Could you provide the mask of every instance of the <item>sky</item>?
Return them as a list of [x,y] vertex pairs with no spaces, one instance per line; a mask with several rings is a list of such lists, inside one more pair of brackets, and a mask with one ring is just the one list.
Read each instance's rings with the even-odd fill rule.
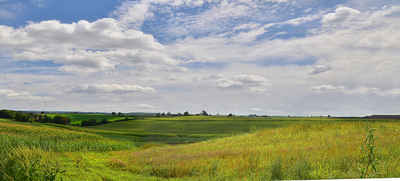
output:
[[101,0],[0,0],[0,109],[53,111],[144,112],[185,112],[198,113],[203,110],[215,114],[300,115],[360,116],[374,114],[400,114],[400,15],[400,1],[396,0]]

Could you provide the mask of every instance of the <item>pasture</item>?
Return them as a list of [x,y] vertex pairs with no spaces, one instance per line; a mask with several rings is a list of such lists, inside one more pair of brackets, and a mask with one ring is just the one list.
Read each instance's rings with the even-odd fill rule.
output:
[[[255,117],[181,116],[183,117],[150,117],[87,127],[82,127],[51,124],[23,123],[0,119],[0,145],[3,149],[0,153],[0,180],[40,180],[45,177],[49,180],[247,180],[320,179],[375,177],[400,177],[400,123],[395,120],[379,120],[293,117]],[[372,144],[364,141],[372,136]]]

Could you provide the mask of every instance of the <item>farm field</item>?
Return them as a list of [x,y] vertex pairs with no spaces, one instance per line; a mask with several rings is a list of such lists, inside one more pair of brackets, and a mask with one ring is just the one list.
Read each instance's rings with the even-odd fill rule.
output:
[[[341,119],[333,118],[259,117],[255,118],[241,117],[184,116],[180,117],[150,117],[87,127],[82,127],[41,123],[22,123],[0,118],[0,180],[67,180],[246,180],[323,179],[372,177],[400,177],[400,122],[392,120]],[[372,142],[364,143],[368,135]],[[373,146],[372,154],[368,154],[371,150],[369,146]],[[367,158],[373,158],[371,162]]]

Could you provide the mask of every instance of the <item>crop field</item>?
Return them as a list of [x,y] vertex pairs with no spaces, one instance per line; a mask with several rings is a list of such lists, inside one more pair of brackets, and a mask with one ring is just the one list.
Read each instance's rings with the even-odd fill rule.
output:
[[44,123],[22,123],[0,118],[0,180],[170,180],[255,180],[329,179],[342,178],[377,178],[400,177],[400,122],[393,120],[384,120],[292,117],[258,117],[254,118],[244,117],[183,116],[179,117],[150,117],[87,127],[82,127]]

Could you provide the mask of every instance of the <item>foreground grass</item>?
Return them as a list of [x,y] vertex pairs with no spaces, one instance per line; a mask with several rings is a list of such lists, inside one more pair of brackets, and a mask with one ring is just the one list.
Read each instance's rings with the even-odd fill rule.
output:
[[378,160],[376,173],[369,173],[368,177],[400,177],[400,129],[400,124],[395,122],[336,122],[320,123],[303,123],[283,128],[271,129],[244,135],[186,145],[159,147],[133,152],[127,151],[115,152],[113,159],[126,160],[126,168],[137,174],[151,175],[166,178],[185,178],[189,177],[194,180],[258,180],[281,179],[324,179],[347,178],[360,178],[360,169],[366,166],[360,159],[361,155],[360,149],[363,137],[367,134],[367,128],[376,128],[376,155]]
[[[362,153],[360,149],[368,129],[375,128],[377,172],[368,172],[367,177],[400,177],[400,123],[396,121],[367,121],[318,118],[288,118],[198,117],[151,118],[114,123],[87,128],[46,124],[19,123],[0,119],[0,180],[193,180],[249,180],[308,179],[359,178],[361,169],[367,166],[361,159]],[[159,143],[184,143],[186,142],[196,142],[198,143],[159,146]],[[136,140],[141,143],[141,147],[135,147]]]

